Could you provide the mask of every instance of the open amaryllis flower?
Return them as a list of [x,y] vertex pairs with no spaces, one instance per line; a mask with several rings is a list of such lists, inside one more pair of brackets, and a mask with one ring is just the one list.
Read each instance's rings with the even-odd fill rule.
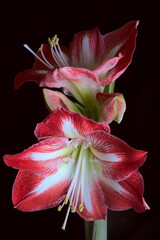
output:
[[[105,121],[109,124],[114,120],[120,123],[123,117],[126,107],[125,101],[123,95],[118,93],[113,93],[103,94],[104,87],[95,75],[89,70],[81,68],[65,67],[53,70],[48,73],[45,78],[41,81],[40,86],[52,88],[63,88],[63,90],[66,95],[62,93],[48,89],[44,89],[44,97],[47,105],[51,111],[55,110],[56,108],[60,106],[68,110],[78,112],[96,121],[101,122]],[[72,96],[72,100],[67,97],[67,95]]]
[[56,35],[51,39],[49,39],[49,44],[42,45],[36,55],[26,44],[24,45],[31,53],[35,55],[36,61],[33,68],[25,70],[24,72],[18,74],[15,80],[15,89],[19,88],[21,84],[27,81],[35,81],[38,85],[46,75],[47,73],[56,68],[61,68],[67,66],[71,66],[77,68],[83,68],[91,70],[98,78],[100,82],[104,85],[109,84],[118,78],[125,70],[129,64],[130,64],[135,47],[136,38],[137,34],[137,30],[138,20],[129,22],[119,29],[104,35],[101,35],[98,28],[95,28],[89,31],[83,31],[76,34],[68,49],[62,46],[60,48],[58,41],[59,40]]
[[63,109],[58,109],[53,112],[41,123],[37,125],[35,132],[36,137],[41,141],[21,153],[13,155],[5,155],[4,160],[7,165],[20,170],[14,183],[12,199],[16,208],[23,211],[35,211],[50,208],[58,205],[59,212],[69,201],[69,205],[62,229],[65,229],[66,223],[68,218],[69,212],[76,212],[82,217],[87,220],[105,219],[108,208],[115,210],[124,210],[129,208],[133,208],[138,212],[143,212],[148,207],[143,198],[143,179],[137,169],[143,164],[146,158],[146,152],[134,149],[121,140],[113,136],[109,132],[109,126],[105,123],[97,123],[77,113],[71,113]]

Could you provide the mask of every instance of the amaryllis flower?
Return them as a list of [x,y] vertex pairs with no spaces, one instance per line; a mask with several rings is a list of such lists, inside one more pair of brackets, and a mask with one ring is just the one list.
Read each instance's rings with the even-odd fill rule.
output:
[[143,187],[144,189],[143,179],[137,169],[143,164],[146,158],[146,152],[134,149],[121,140],[115,137],[109,133],[109,126],[105,123],[97,123],[77,113],[72,113],[66,110],[59,108],[53,112],[41,123],[37,125],[35,132],[36,137],[41,141],[18,154],[12,155],[5,155],[4,160],[7,165],[19,169],[13,188],[12,198],[14,206],[21,211],[35,211],[50,208],[58,205],[59,212],[65,204],[69,203],[67,212],[62,229],[65,229],[69,212],[76,212],[85,219],[90,221],[105,218],[107,213],[107,209],[118,210],[123,210],[131,208],[138,212],[143,212],[148,207],[143,197]]
[[135,43],[137,34],[137,30],[138,20],[129,22],[119,29],[104,35],[101,35],[99,29],[95,28],[89,31],[83,31],[76,34],[68,49],[63,46],[60,46],[58,42],[59,40],[56,35],[52,39],[48,39],[49,44],[45,44],[40,47],[37,53],[33,52],[29,46],[25,44],[24,46],[37,58],[32,69],[28,69],[21,73],[19,73],[15,80],[15,89],[19,88],[21,84],[27,81],[33,81],[39,84],[46,75],[48,73],[52,70],[56,68],[61,68],[67,66],[71,66],[77,68],[83,68],[91,70],[98,77],[99,81],[105,85],[110,83],[117,79],[125,70],[129,64],[130,64],[135,47]]
[[[40,86],[52,88],[63,88],[65,95],[61,92],[55,91],[48,89],[43,90],[44,94],[44,98],[48,107],[52,111],[60,106],[68,110],[78,112],[96,121],[101,122],[105,121],[109,124],[114,120],[120,123],[123,117],[126,107],[125,101],[123,95],[118,93],[113,93],[103,94],[104,87],[95,75],[90,71],[86,69],[80,68],[66,67],[61,68],[53,70],[48,73],[45,78],[41,81]],[[67,98],[71,96],[73,97],[71,99]]]

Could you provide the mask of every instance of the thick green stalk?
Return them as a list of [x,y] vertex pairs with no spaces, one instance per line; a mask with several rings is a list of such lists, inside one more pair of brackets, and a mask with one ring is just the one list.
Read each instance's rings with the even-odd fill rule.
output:
[[105,220],[97,220],[93,222],[87,221],[89,222],[85,221],[85,236],[86,240],[107,240],[107,216]]
[[115,80],[114,82],[105,86],[103,93],[113,93],[114,92],[115,84]]

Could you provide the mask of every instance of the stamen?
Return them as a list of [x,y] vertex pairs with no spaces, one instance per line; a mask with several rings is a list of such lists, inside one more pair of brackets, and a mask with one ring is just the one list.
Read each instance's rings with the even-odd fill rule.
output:
[[63,224],[62,227],[63,230],[65,230],[66,225],[68,218],[70,210],[70,207],[68,207],[67,213]]
[[[59,38],[57,38],[57,35],[53,35],[55,36],[51,38],[52,39],[48,38],[48,42],[51,48],[51,52],[54,59],[59,67],[69,66],[68,62],[67,61],[64,56],[63,52],[61,50],[58,41],[59,43]],[[57,48],[58,46],[58,50]]]
[[51,69],[54,68],[50,66],[39,57],[27,44],[22,45],[28,50],[40,61],[47,67]]
[[57,209],[59,211],[61,211],[62,207],[60,204]]
[[72,205],[68,206],[71,208],[71,212],[74,213],[75,213],[75,207]]
[[48,62],[48,61],[45,57],[43,51],[43,43],[39,49],[41,52],[43,58],[48,65],[52,68],[54,67]]
[[53,48],[53,42],[49,37],[48,40],[49,45]]
[[[62,229],[65,230],[69,214],[69,211],[73,212],[71,213],[75,213],[75,212],[78,207],[79,212],[82,212],[84,208],[83,203],[84,200],[83,199],[84,183],[85,179],[84,177],[85,173],[86,162],[88,158],[89,154],[88,149],[84,149],[84,143],[82,143],[79,149],[79,154],[77,151],[75,162],[75,168],[73,174],[72,180],[69,188],[65,199],[62,205],[59,206],[58,209],[60,211],[64,205],[68,203],[68,199],[70,201],[70,205],[69,205],[67,213],[63,224]],[[81,195],[81,202],[78,206],[78,202],[80,198]]]
[[67,203],[68,205],[68,198],[66,197],[64,201],[65,206]]
[[81,203],[80,205],[79,203],[78,209],[81,213],[82,212],[84,208]]
[[43,47],[43,44],[41,44],[40,49],[39,47],[38,51],[42,51]]

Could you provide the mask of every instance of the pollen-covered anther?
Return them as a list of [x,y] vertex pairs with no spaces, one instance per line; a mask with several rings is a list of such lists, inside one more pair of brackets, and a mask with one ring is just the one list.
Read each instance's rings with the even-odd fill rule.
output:
[[57,34],[55,34],[53,38],[52,36],[52,39],[51,39],[53,43],[56,43],[54,44],[58,45],[59,39],[58,37],[57,39]]
[[54,44],[53,46],[53,42],[52,39],[48,38],[48,42],[49,44],[53,49]]
[[68,198],[66,197],[64,201],[65,206],[67,203],[68,205]]
[[82,205],[83,204],[79,204],[78,208],[79,212],[82,212],[84,208]]
[[43,44],[41,44],[40,49],[39,47],[38,51],[42,51],[43,47]]
[[71,212],[74,213],[75,213],[75,207],[72,205],[68,206],[71,208]]
[[60,204],[57,209],[59,211],[61,211],[62,207]]
[[58,37],[57,39],[57,34],[55,34],[54,37],[50,38],[48,38],[48,42],[51,47],[53,48],[55,43],[57,45],[58,45],[59,39]]

